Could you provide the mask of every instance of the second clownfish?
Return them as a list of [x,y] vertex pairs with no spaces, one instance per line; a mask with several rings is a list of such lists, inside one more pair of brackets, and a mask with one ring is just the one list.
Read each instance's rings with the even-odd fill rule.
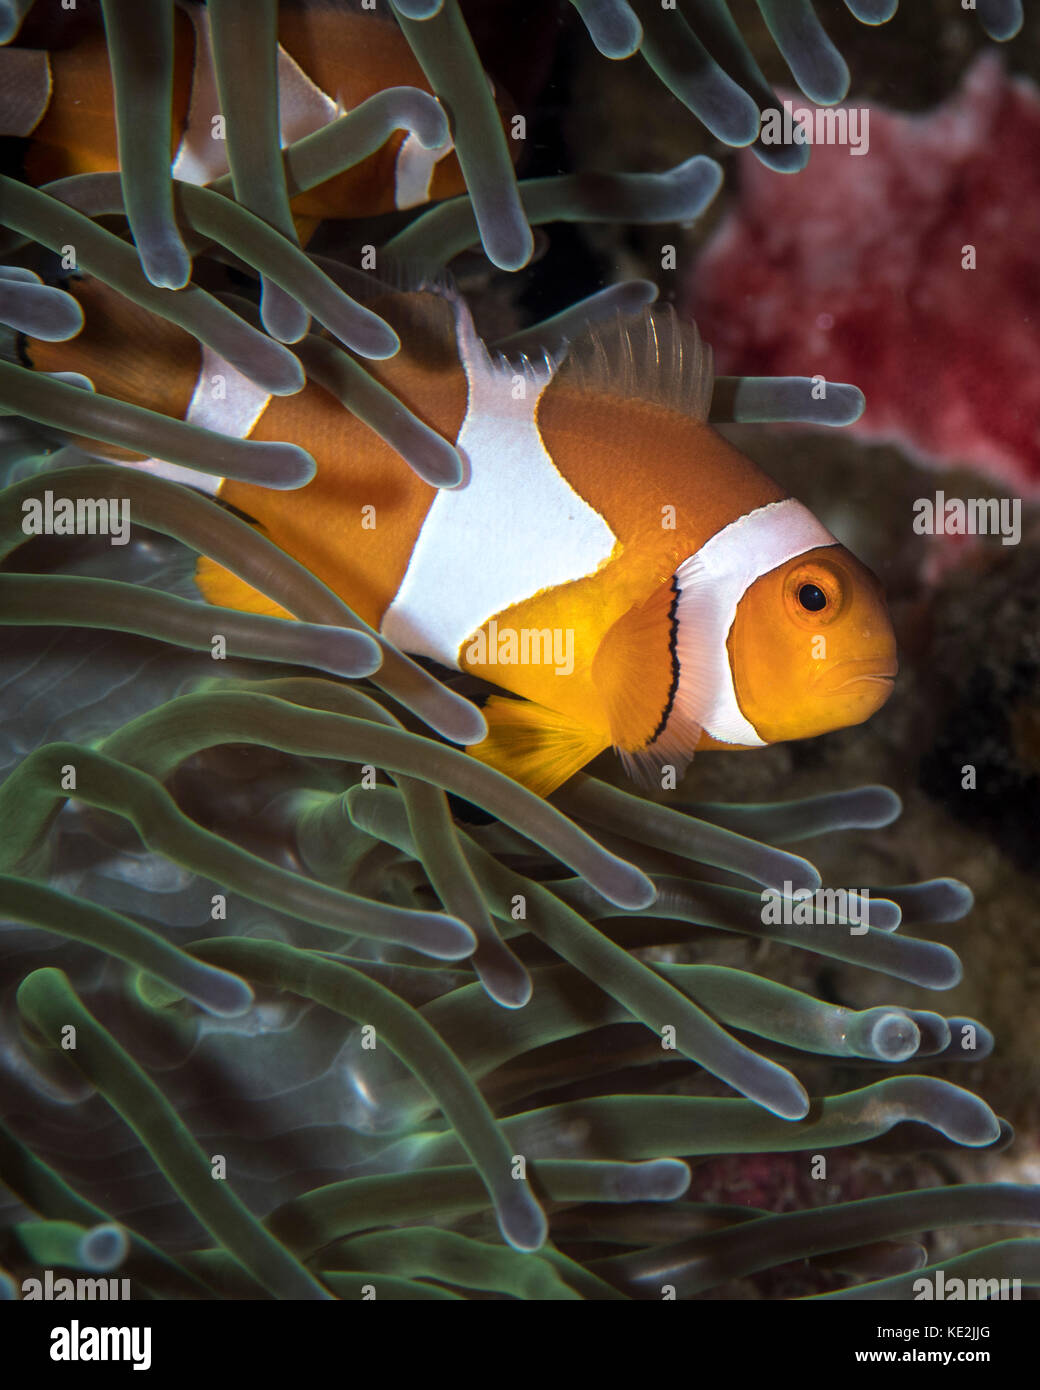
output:
[[[490,697],[484,709],[490,733],[468,752],[545,795],[611,745],[636,776],[655,777],[668,765],[680,775],[698,748],[754,748],[858,724],[886,702],[896,673],[895,641],[881,588],[874,575],[807,510],[706,423],[713,386],[710,350],[670,310],[658,307],[590,330],[557,359],[511,362],[488,353],[460,296],[447,290],[388,291],[370,304],[402,337],[400,354],[365,366],[426,423],[456,444],[466,468],[461,486],[439,491],[421,480],[390,447],[314,382],[293,397],[266,397],[182,330],[139,309],[95,281],[72,283],[87,323],[74,341],[25,345],[34,367],[85,372],[102,392],[252,440],[292,440],[315,456],[318,474],[305,488],[285,493],[225,479],[218,493],[404,651],[471,673],[510,693]],[[283,609],[205,557],[196,578],[207,600],[239,609],[288,617]],[[227,379],[226,397],[213,401],[209,383],[217,370]]]
[[[112,82],[104,33],[99,27],[50,52],[22,47],[0,48],[0,134],[29,137],[24,163],[27,179],[36,185],[75,174],[114,171],[119,168]],[[411,86],[429,92],[429,84],[397,24],[379,12],[312,3],[279,9],[278,85],[282,147],[316,131],[387,87]],[[414,135],[398,131],[362,162],[290,201],[299,232],[305,238],[320,219],[372,216],[462,194],[466,189],[451,139],[436,149],[425,149]],[[220,112],[207,9],[193,0],[182,0],[176,13],[171,155],[173,176],[189,183],[208,184],[228,172],[225,141],[213,137]],[[505,121],[512,111],[499,93],[500,113]]]

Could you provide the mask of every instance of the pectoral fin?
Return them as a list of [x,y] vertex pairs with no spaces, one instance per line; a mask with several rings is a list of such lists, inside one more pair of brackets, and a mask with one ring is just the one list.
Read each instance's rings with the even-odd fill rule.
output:
[[[630,609],[607,631],[593,664],[593,674],[607,711],[612,741],[630,778],[648,789],[662,787],[661,772],[670,766],[676,779],[683,775],[701,738],[701,726],[678,701],[680,670],[676,613],[680,596],[675,577],[660,586],[641,604]],[[699,656],[692,641],[687,641],[687,681],[694,685]]]
[[605,634],[593,663],[593,677],[605,703],[613,743],[619,751],[633,751],[644,747],[656,737],[671,705],[677,679],[674,615],[678,597],[673,581],[659,584],[644,602],[628,610]]
[[536,703],[493,696],[482,709],[490,732],[485,740],[468,748],[467,752],[482,762],[506,774],[540,796],[547,796],[611,744],[604,731],[588,727],[565,715]]

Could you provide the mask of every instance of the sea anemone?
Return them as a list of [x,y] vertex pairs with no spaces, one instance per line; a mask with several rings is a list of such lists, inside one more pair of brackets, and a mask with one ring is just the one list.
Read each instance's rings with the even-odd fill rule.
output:
[[[853,911],[814,915],[821,874],[790,846],[813,837],[889,826],[901,811],[897,796],[879,785],[766,804],[658,802],[582,774],[545,801],[451,746],[478,743],[485,725],[472,693],[396,650],[307,570],[185,479],[224,475],[290,491],[312,477],[316,462],[296,445],[231,440],[8,361],[1,363],[0,615],[6,639],[0,833],[4,957],[0,1055],[3,1291],[12,1297],[44,1268],[125,1274],[136,1298],[610,1299],[696,1297],[800,1259],[811,1262],[803,1292],[838,1297],[907,1297],[907,1276],[936,1269],[914,1234],[964,1226],[1027,1228],[1040,1222],[1040,1188],[1003,1184],[926,1187],[787,1212],[708,1199],[695,1167],[710,1156],[803,1154],[824,1177],[830,1152],[889,1136],[942,1149],[1005,1147],[1011,1129],[974,1093],[927,1070],[984,1057],[993,1041],[981,1022],[885,1003],[853,1010],[765,977],[750,950],[729,966],[712,957],[720,934],[797,949],[937,991],[957,984],[961,966],[952,948],[904,930],[954,922],[971,910],[972,892],[952,877],[869,891]],[[290,394],[312,375],[439,487],[458,481],[458,456],[364,370],[397,349],[396,335],[368,309],[352,231],[342,258],[312,255],[297,242],[289,201],[364,157],[403,125],[426,146],[444,142],[447,109],[468,194],[421,212],[381,243],[378,261],[442,266],[479,241],[493,265],[515,270],[531,257],[531,224],[564,220],[692,221],[719,189],[719,166],[700,156],[665,174],[564,175],[517,182],[482,68],[455,1],[398,0],[393,7],[434,93],[390,91],[280,152],[270,111],[277,5],[250,3],[249,43],[239,44],[243,6],[211,0],[232,175],[222,187],[196,188],[169,179],[170,6],[104,2],[120,140],[120,172],[77,175],[44,189],[0,179],[0,222],[12,231],[0,284],[0,314],[17,331],[62,341],[80,328],[76,300],[38,277],[72,246],[76,267],[189,332],[270,393]],[[832,383],[819,400],[805,378],[728,378],[717,383],[713,419],[847,424],[863,406],[856,388]],[[51,487],[73,502],[119,493],[139,529],[126,547],[25,539],[24,506]],[[503,351],[561,351],[578,326],[656,293],[642,282],[617,286],[503,342]],[[202,605],[191,577],[198,554],[210,557],[284,606],[293,622]],[[1040,1284],[1040,1241],[1018,1237],[964,1253],[965,1269]],[[575,2],[603,53],[620,57],[654,7]],[[178,466],[180,482],[96,461],[65,439],[114,444]],[[734,34],[724,4],[686,5],[691,37]],[[837,1059],[847,1090],[808,1089],[800,1075],[825,1076],[813,1058]],[[792,67],[785,6],[761,8]],[[988,26],[1010,30],[1015,6],[989,6]],[[895,7],[849,2],[858,19],[879,20]],[[147,83],[134,70],[141,48],[158,56]],[[123,213],[133,241],[98,223]],[[10,34],[27,6],[8,3]]]
[[[780,106],[725,0],[683,0],[664,6],[656,0],[572,0],[598,50],[609,59],[626,59],[639,52],[665,88],[695,115],[716,138],[731,146],[752,146],[758,159],[777,172],[794,172],[804,167],[810,155],[807,145],[771,145],[760,138],[761,113]],[[761,17],[800,91],[812,102],[828,105],[841,101],[849,92],[849,67],[821,24],[811,0],[756,0]],[[976,14],[986,34],[1002,42],[1016,36],[1023,24],[1022,0],[980,0]],[[894,17],[900,0],[844,0],[849,11],[863,24],[879,25]]]

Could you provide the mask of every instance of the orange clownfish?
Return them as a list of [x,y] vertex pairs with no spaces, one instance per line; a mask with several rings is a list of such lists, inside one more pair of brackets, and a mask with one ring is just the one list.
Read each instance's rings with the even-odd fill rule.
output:
[[[50,51],[13,47],[0,49],[0,134],[31,138],[24,160],[25,177],[35,185],[75,174],[114,171],[119,168],[112,83],[104,31],[97,27],[66,47]],[[385,88],[407,86],[431,90],[398,25],[382,13],[311,4],[279,8],[278,53],[279,111],[282,148],[323,127]],[[462,194],[466,189],[451,139],[435,149],[425,149],[415,136],[399,130],[362,162],[290,201],[300,234],[306,238],[320,219],[372,216]],[[174,178],[205,185],[228,173],[225,141],[214,137],[214,121],[220,114],[207,8],[183,0],[176,13],[171,156]],[[505,123],[513,111],[501,93],[498,107]]]
[[[213,488],[401,649],[475,675],[522,699],[494,694],[484,707],[490,735],[469,752],[546,796],[603,749],[614,746],[631,772],[649,777],[671,764],[679,776],[698,748],[745,748],[811,736],[862,722],[885,703],[896,673],[895,641],[879,582],[819,521],[706,423],[713,386],[710,350],[665,307],[591,328],[560,357],[512,362],[488,353],[460,296],[447,290],[387,291],[369,305],[396,328],[404,345],[398,356],[366,366],[417,415],[457,445],[465,466],[461,485],[439,491],[420,479],[389,446],[312,381],[296,396],[269,398],[183,332],[89,280],[74,287],[87,315],[84,331],[72,342],[27,344],[34,367],[85,372],[105,392],[252,440],[291,440],[314,454],[319,470],[307,487],[286,493],[226,480]],[[284,609],[205,557],[197,567],[197,584],[210,602],[287,617]],[[214,402],[208,383],[218,369],[228,381],[226,397]],[[150,466],[198,486],[201,476],[151,462]]]

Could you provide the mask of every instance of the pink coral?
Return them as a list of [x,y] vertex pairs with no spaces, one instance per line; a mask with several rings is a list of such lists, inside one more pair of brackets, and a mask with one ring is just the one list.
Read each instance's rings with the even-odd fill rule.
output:
[[[748,152],[740,155],[740,190],[735,207],[697,264],[684,306],[715,348],[720,372],[813,375],[857,383],[867,396],[867,410],[855,429],[863,438],[894,441],[926,463],[971,465],[1025,493],[1040,491],[1040,98],[1034,83],[1006,75],[999,59],[988,54],[975,61],[957,92],[934,112],[916,117],[870,108],[869,151],[859,157],[841,145],[814,146],[807,170],[792,176],[769,171]],[[966,247],[975,247],[976,269],[965,269]]]

